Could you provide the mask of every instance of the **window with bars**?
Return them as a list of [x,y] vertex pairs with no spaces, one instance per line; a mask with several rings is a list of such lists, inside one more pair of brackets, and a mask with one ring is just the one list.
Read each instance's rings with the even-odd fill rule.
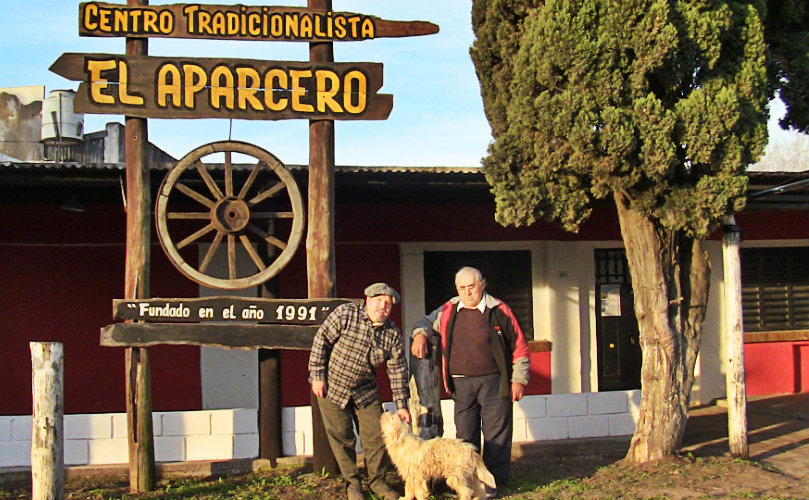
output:
[[809,247],[773,247],[769,248],[743,248],[741,252],[743,320],[745,332],[780,331],[809,329]]

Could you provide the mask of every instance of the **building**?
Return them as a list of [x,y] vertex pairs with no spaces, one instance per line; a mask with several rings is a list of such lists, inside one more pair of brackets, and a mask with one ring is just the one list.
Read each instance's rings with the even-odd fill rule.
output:
[[[504,228],[493,222],[493,200],[478,168],[338,167],[336,171],[335,237],[338,297],[360,297],[367,283],[383,280],[395,285],[403,299],[392,318],[408,332],[422,314],[453,294],[452,275],[459,264],[477,265],[489,279],[491,293],[512,304],[532,343],[532,384],[516,411],[515,441],[524,441],[632,434],[639,396],[639,351],[628,275],[614,208],[601,205],[575,236],[542,221],[528,228]],[[29,341],[58,341],[65,345],[66,464],[126,462],[124,350],[99,345],[99,328],[112,322],[111,301],[123,297],[125,250],[124,174],[120,124],[110,124],[103,132],[87,135],[59,160],[0,161],[0,203],[4,216],[0,225],[0,298],[7,312],[0,321],[4,338],[0,373],[0,466],[26,465],[30,443],[31,373]],[[747,388],[749,396],[809,391],[809,172],[752,174],[749,210],[735,218],[744,231],[743,256]],[[157,461],[253,457],[258,453],[257,427],[259,352],[163,344],[150,348]],[[707,243],[712,263],[711,294],[692,402],[704,404],[725,396],[721,246],[720,232]],[[307,351],[281,351],[284,454],[311,454]],[[152,228],[150,297],[197,297],[223,294],[192,282],[176,270],[162,249]],[[306,298],[306,252],[302,245],[272,283],[278,298]],[[150,189],[154,195],[175,160],[155,152]],[[305,196],[307,167],[287,165]],[[255,288],[237,292],[256,297]]]

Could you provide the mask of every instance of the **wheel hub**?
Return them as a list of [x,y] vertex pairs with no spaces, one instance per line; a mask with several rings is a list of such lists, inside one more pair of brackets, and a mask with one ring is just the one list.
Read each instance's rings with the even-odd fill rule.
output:
[[249,222],[250,218],[250,210],[246,202],[238,198],[232,197],[226,197],[218,201],[211,209],[211,221],[213,225],[218,231],[228,234],[233,234],[243,230]]

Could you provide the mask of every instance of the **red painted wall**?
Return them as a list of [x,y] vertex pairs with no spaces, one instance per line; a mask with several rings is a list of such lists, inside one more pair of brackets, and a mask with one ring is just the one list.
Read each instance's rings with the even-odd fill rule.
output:
[[[63,341],[65,348],[65,412],[70,413],[116,412],[125,410],[123,348],[102,348],[98,343],[100,327],[112,322],[112,300],[123,296],[125,215],[120,205],[87,205],[83,213],[65,212],[55,204],[3,204],[0,222],[0,348],[0,415],[31,414],[29,341]],[[384,280],[401,289],[399,241],[616,240],[620,237],[613,207],[597,210],[576,236],[562,231],[555,226],[540,221],[528,228],[505,229],[494,222],[492,204],[462,204],[449,206],[438,204],[339,204],[336,213],[336,240],[337,296],[360,297],[366,284]],[[201,401],[199,348],[191,346],[158,346],[150,348],[152,360],[153,409],[157,411],[200,409]],[[747,239],[809,237],[809,215],[805,212],[777,213],[778,224],[772,224],[774,214],[744,214],[736,217]],[[156,243],[151,248],[151,297],[197,297],[199,287],[175,270]],[[284,405],[309,404],[309,390],[306,367],[309,352],[285,351],[282,355],[282,400]],[[306,298],[306,262],[304,246],[278,277],[279,297]],[[748,371],[749,385],[763,390],[772,364],[772,352],[757,353],[758,347],[749,347],[748,362],[762,361],[761,366],[752,364]],[[550,353],[538,353],[529,393],[550,393]],[[800,357],[800,390],[809,390],[806,345],[792,346],[793,367],[796,356]],[[383,373],[380,386],[383,396],[389,398],[388,381]],[[401,326],[401,307],[396,307],[392,317]]]
[[772,342],[750,343],[745,344],[745,379],[748,396],[759,396],[796,393],[809,391],[809,342]]
[[[119,206],[86,206],[84,213],[66,212],[53,205],[12,204],[4,206],[0,226],[0,300],[4,312],[0,316],[0,415],[28,414],[32,412],[30,341],[55,341],[64,343],[64,389],[66,413],[116,412],[125,410],[124,375],[124,349],[101,347],[99,343],[100,328],[112,322],[112,299],[123,297],[125,215]],[[153,401],[153,410],[162,411],[200,408],[199,348],[184,346],[158,346],[151,349]],[[152,296],[197,296],[197,286],[181,277],[168,262],[159,247],[152,247]]]

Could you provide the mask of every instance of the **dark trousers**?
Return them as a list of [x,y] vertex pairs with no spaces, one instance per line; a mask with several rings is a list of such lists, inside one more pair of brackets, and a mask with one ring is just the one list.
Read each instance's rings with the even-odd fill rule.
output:
[[356,407],[352,401],[344,410],[324,397],[318,397],[318,404],[321,411],[324,426],[330,445],[343,477],[347,482],[360,485],[360,476],[356,462],[356,436],[354,432],[354,418],[357,425],[369,478],[369,486],[373,492],[386,487],[385,474],[391,470],[380,428],[379,421],[383,409],[380,401],[375,401],[364,407]]
[[510,397],[502,397],[498,395],[500,374],[494,374],[476,377],[453,377],[454,390],[456,437],[473,445],[479,450],[481,449],[480,436],[482,429],[483,437],[482,457],[485,464],[495,478],[498,487],[503,487],[509,482],[513,426],[513,406]]

